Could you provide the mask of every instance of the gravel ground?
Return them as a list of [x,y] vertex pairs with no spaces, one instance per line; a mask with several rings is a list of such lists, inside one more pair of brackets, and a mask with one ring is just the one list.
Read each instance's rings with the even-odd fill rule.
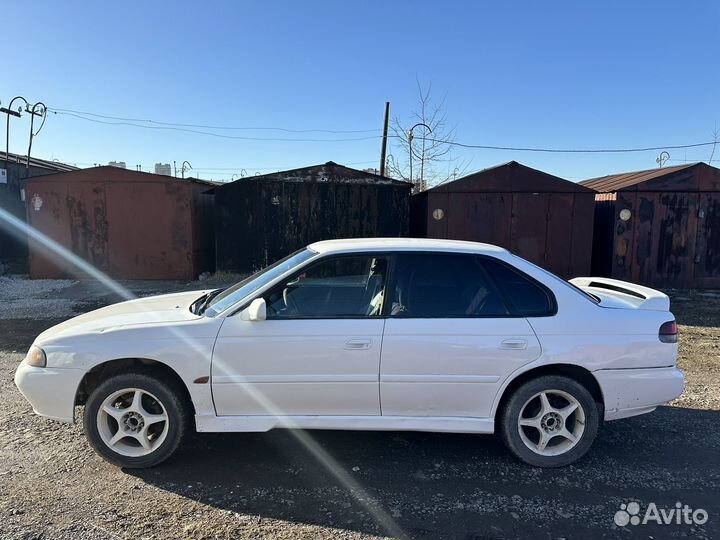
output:
[[702,409],[720,410],[720,291],[668,291],[672,299],[671,307],[679,324],[680,335],[678,364],[685,373],[686,379],[685,392],[673,405]]
[[209,279],[202,281],[164,281],[150,280],[118,281],[114,282],[126,293],[125,297],[120,296],[96,281],[58,280],[45,279],[31,280],[22,275],[0,276],[0,321],[10,319],[65,319],[105,305],[124,300],[128,295],[141,297],[165,293],[214,288],[228,286],[240,280],[243,276],[219,272]]
[[[649,415],[605,424],[590,454],[576,465],[558,470],[534,469],[513,461],[496,437],[421,433],[311,432],[311,436],[352,480],[353,488],[346,488],[286,430],[260,434],[196,435],[173,460],[154,469],[138,471],[121,470],[105,463],[88,448],[79,425],[65,425],[36,417],[11,383],[14,370],[36,334],[60,320],[6,317],[7,311],[0,313],[0,397],[6,405],[0,412],[0,539],[50,539],[371,538],[404,534],[409,537],[478,539],[505,538],[720,538],[720,310],[720,293],[673,291],[673,309],[681,325],[680,363],[687,375],[687,390],[676,402]],[[633,501],[672,509],[677,501],[708,511],[709,519],[704,525],[645,525],[618,527],[612,521],[621,504]],[[85,284],[71,284],[51,294],[70,296],[81,308],[107,300],[90,295]],[[135,286],[140,293],[188,287],[180,283]]]
[[[71,317],[79,313],[75,308],[78,303],[68,298],[59,297],[58,293],[64,289],[77,285],[78,281],[68,280],[31,280],[18,276],[0,276],[0,320],[9,318],[28,319],[46,319],[50,313],[52,317]],[[51,292],[52,296],[48,297]]]

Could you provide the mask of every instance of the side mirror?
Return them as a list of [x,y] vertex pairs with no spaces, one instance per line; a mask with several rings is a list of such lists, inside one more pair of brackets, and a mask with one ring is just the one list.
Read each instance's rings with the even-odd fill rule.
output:
[[266,301],[262,298],[257,298],[252,301],[248,308],[248,319],[251,321],[261,321],[266,320],[267,316]]

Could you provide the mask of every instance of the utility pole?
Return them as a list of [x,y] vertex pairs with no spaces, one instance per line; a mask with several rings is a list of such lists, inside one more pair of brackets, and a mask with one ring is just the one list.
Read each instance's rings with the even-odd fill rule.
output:
[[389,112],[390,102],[386,102],[385,106],[384,121],[383,134],[381,150],[380,169],[380,176],[385,176],[386,160],[387,140],[388,132]]
[[[26,110],[31,116],[31,120],[29,142],[26,166],[26,174],[29,175],[29,170],[31,151],[33,139],[41,130],[44,125],[47,115],[47,108],[43,102],[36,102],[31,109],[26,105]],[[33,132],[34,118],[36,116],[42,117],[42,122],[37,132]]]
[[3,107],[0,107],[0,112],[7,114],[6,129],[6,159],[10,160],[9,159],[9,126],[10,116],[20,117],[21,115],[22,107],[19,107],[17,111],[12,110],[13,103],[19,99],[23,101],[28,108],[29,102],[25,98],[21,96],[15,96],[10,102],[7,108]]

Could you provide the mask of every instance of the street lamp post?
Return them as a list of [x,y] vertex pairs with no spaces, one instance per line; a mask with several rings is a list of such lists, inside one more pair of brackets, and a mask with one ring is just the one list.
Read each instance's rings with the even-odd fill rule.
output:
[[[419,122],[414,125],[408,130],[407,134],[409,149],[409,166],[410,180],[411,184],[413,181],[412,164],[412,160],[414,153],[412,146],[412,142],[414,137],[413,130],[417,127],[421,126],[425,128],[428,132],[432,133],[432,129],[425,123]],[[424,156],[419,158],[421,161],[421,180],[420,178],[421,186],[424,184],[424,179],[422,178],[424,169]]]
[[[192,167],[189,161],[186,160],[182,162],[181,171],[182,179],[184,179],[184,174],[186,170],[190,170],[193,168]],[[187,167],[186,169],[186,165],[187,163]]]

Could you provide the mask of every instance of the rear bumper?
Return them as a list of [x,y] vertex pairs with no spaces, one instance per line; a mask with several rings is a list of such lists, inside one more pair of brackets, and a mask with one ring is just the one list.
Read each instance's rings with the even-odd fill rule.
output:
[[59,421],[71,423],[74,421],[74,406],[76,391],[84,375],[84,370],[63,368],[43,368],[30,366],[22,362],[16,371],[14,381],[21,393],[30,403],[35,413]]
[[658,406],[668,402],[680,396],[684,387],[684,374],[675,367],[659,368],[600,370],[593,373],[599,384],[604,397],[605,407],[605,420],[614,420],[651,412]]

